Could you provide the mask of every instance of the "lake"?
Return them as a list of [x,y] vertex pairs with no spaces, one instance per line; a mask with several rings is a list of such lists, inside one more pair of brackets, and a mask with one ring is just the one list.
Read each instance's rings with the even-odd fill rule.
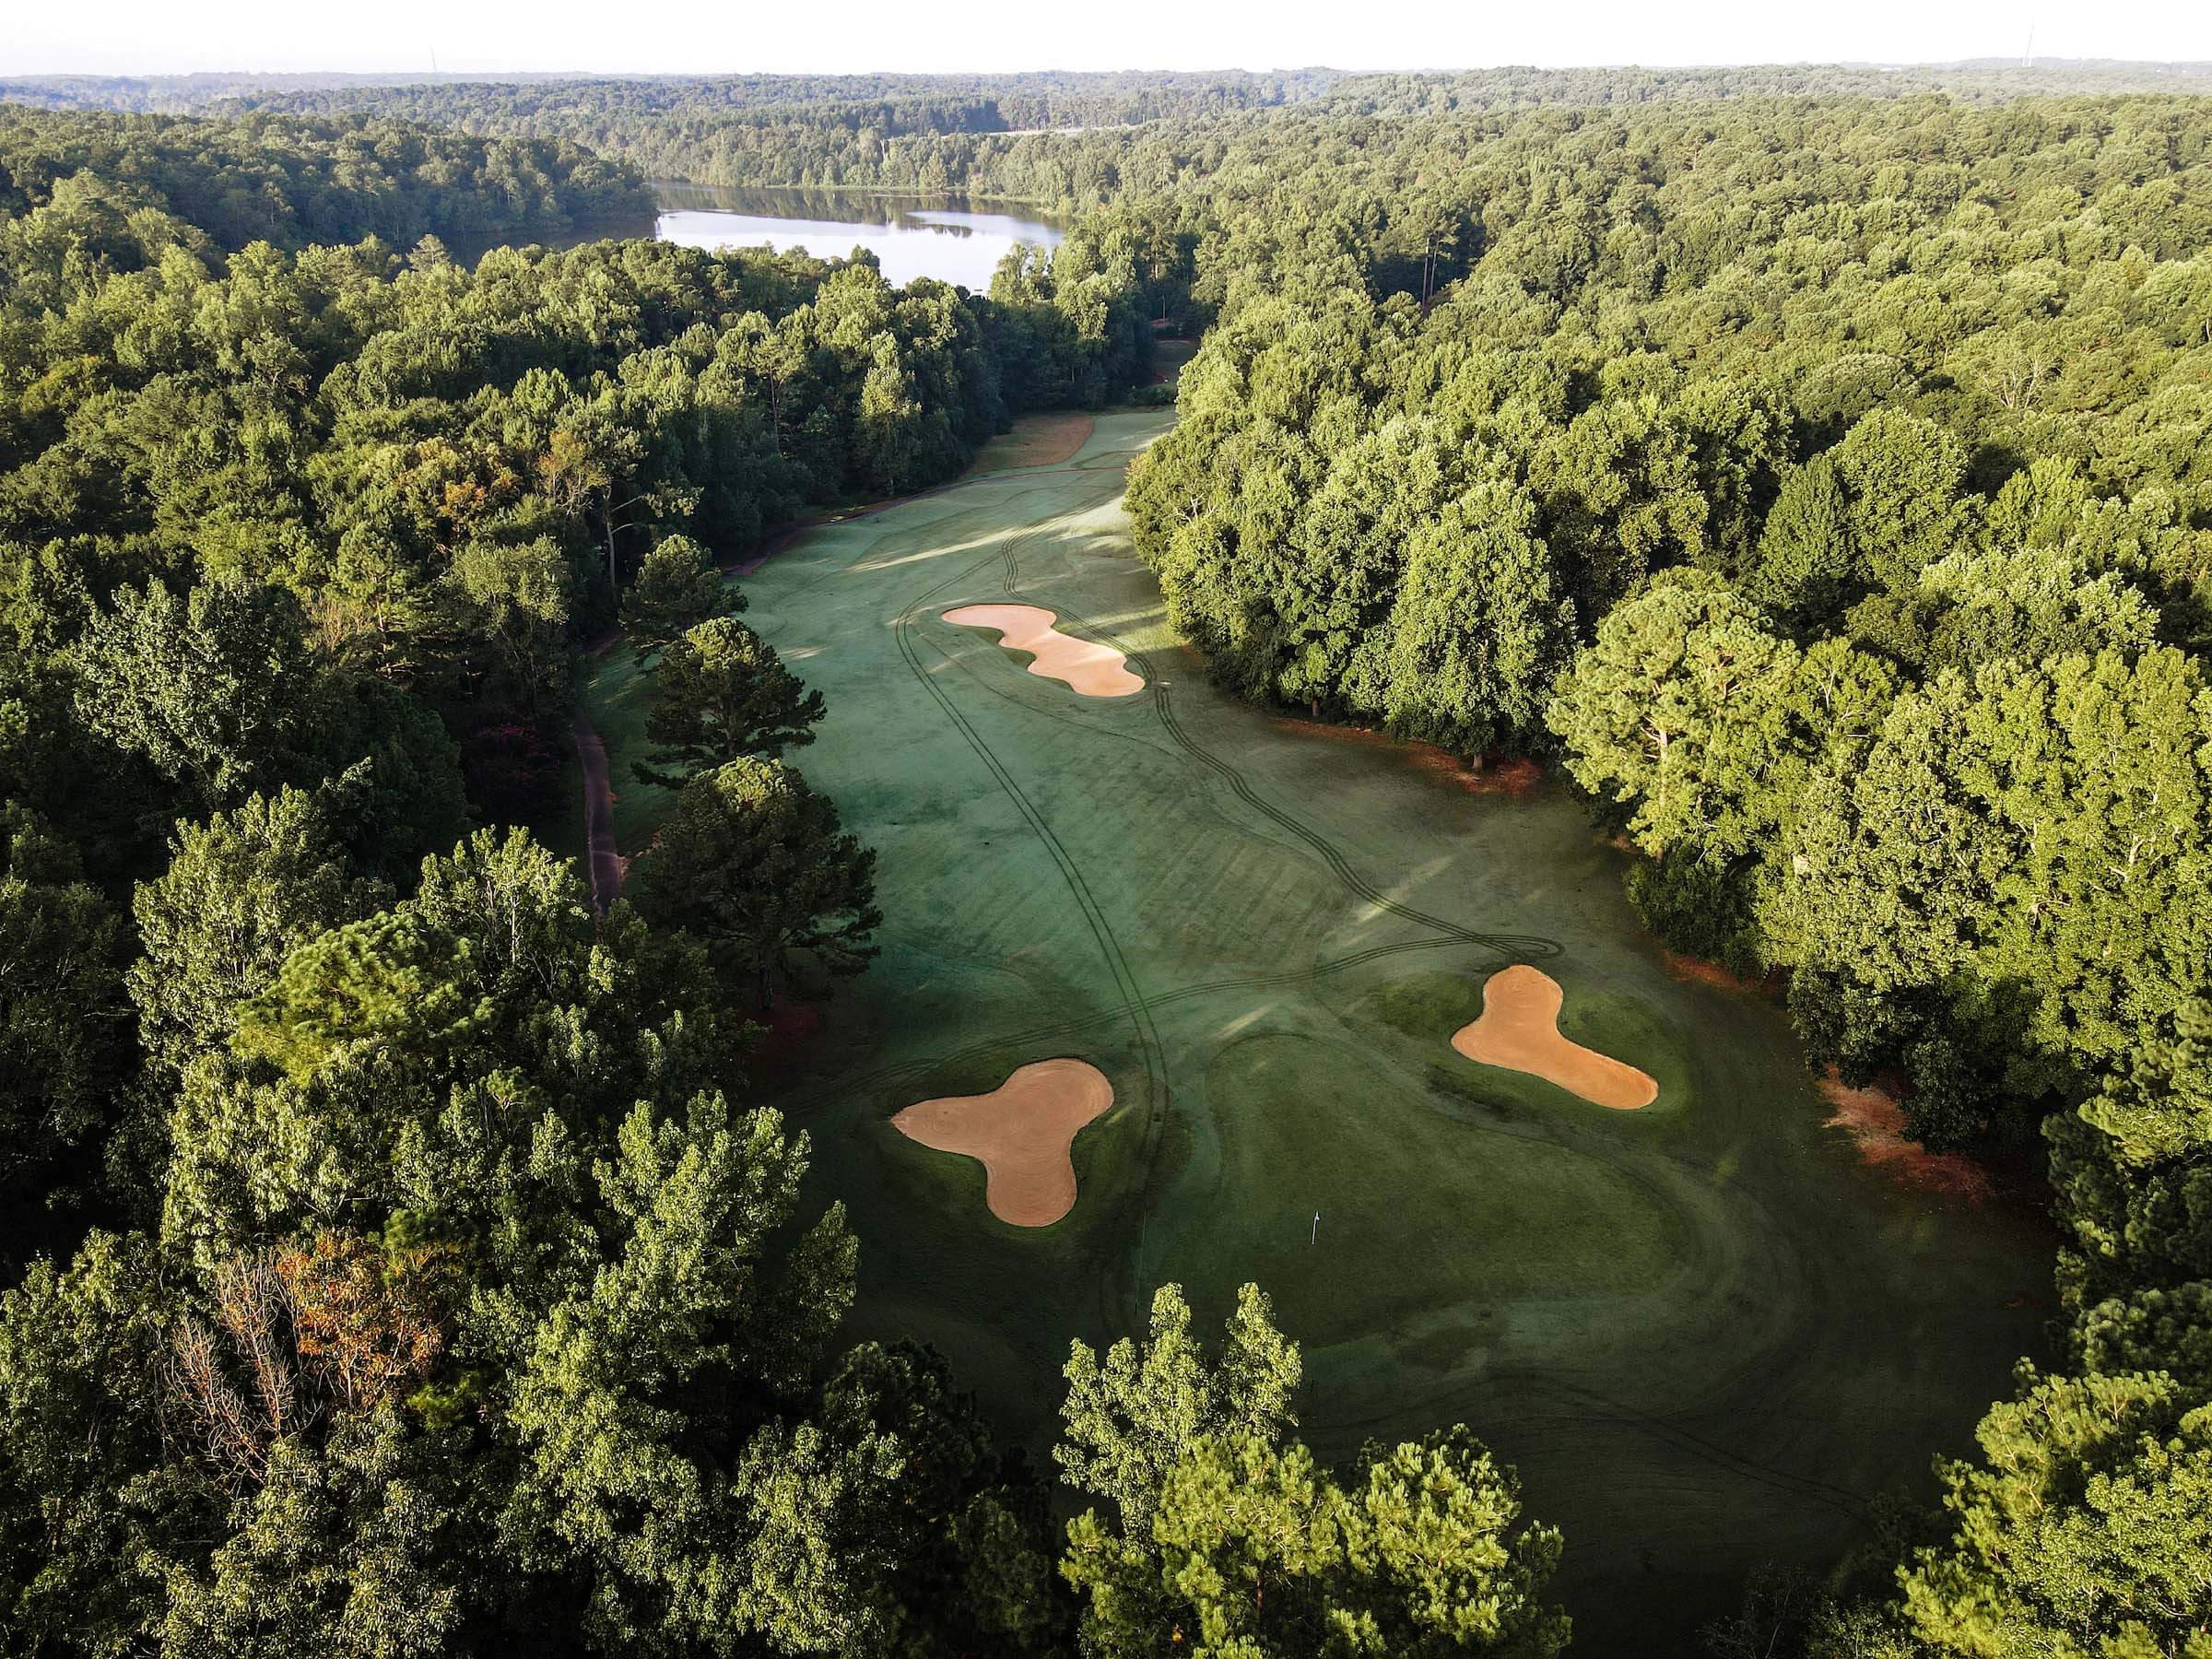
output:
[[772,246],[782,252],[795,249],[817,258],[846,258],[857,245],[875,253],[887,282],[900,286],[918,276],[933,276],[979,292],[985,290],[999,262],[1019,241],[1053,247],[1063,238],[1064,229],[1037,218],[973,209],[959,198],[932,198],[725,189],[682,183],[655,183],[657,239],[701,248]]

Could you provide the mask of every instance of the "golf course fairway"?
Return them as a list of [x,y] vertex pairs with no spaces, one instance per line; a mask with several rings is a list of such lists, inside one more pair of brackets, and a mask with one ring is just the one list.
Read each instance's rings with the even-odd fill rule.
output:
[[[862,1243],[857,1336],[919,1335],[945,1350],[1004,1431],[1044,1453],[1071,1336],[1099,1343],[1139,1329],[1153,1287],[1175,1279],[1214,1328],[1245,1279],[1258,1280],[1306,1358],[1300,1433],[1329,1458],[1462,1420],[1520,1471],[1527,1511],[1566,1533],[1560,1585],[1582,1653],[1683,1653],[1763,1561],[1823,1570],[1870,1535],[1869,1504],[1887,1493],[1931,1494],[1930,1456],[1960,1452],[2018,1356],[2041,1354],[2053,1247],[2038,1221],[1997,1201],[1974,1206],[1905,1184],[1836,1130],[1774,1004],[1674,973],[1621,898],[1621,864],[1564,786],[1473,793],[1386,744],[1333,742],[1220,693],[1171,632],[1117,503],[1125,466],[1172,414],[1109,413],[1066,461],[993,474],[806,535],[745,580],[749,620],[829,705],[818,743],[791,757],[878,855],[882,957],[823,1005],[824,1029],[759,1092],[812,1137],[817,1195],[844,1201]],[[1050,1226],[1015,1226],[986,1207],[983,1164],[910,1140],[891,1120],[915,1103],[992,1093],[1026,1065],[1079,1059],[1105,1075],[1112,1103],[1074,1138],[1075,1206]],[[1451,1040],[1482,1015],[1485,981],[1519,962],[1559,984],[1559,1036],[1647,1074],[1657,1093],[1639,1110],[1603,1110],[1536,1076],[1469,1061]],[[1084,697],[947,611],[1017,604],[1048,611],[1061,634],[1121,653],[1143,694]],[[642,851],[669,796],[626,780],[641,744],[643,683],[621,651],[594,663],[587,710],[611,757],[619,851]]]

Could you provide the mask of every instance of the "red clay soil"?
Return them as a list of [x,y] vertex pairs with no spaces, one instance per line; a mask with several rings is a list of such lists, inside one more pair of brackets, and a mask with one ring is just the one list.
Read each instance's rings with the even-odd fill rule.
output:
[[1733,993],[1771,995],[1779,993],[1785,982],[1780,969],[1771,971],[1764,979],[1758,981],[1747,980],[1717,963],[1662,947],[1661,959],[1667,973],[1679,982],[1702,984]]
[[1492,975],[1485,984],[1483,1015],[1453,1034],[1452,1047],[1469,1060],[1537,1076],[1594,1104],[1616,1110],[1636,1110],[1651,1103],[1658,1094],[1657,1081],[1638,1068],[1564,1038],[1556,1026],[1565,998],[1559,983],[1535,967],[1517,964]]
[[1070,1150],[1077,1133],[1112,1106],[1112,1088],[1103,1074],[1085,1061],[1063,1057],[1018,1066],[998,1088],[982,1095],[934,1099],[907,1107],[890,1120],[900,1133],[933,1149],[975,1158],[986,1168],[986,1206],[1002,1219],[1017,1226],[1041,1227],[1060,1220],[1073,1208],[1078,1193]]
[[1959,1153],[1932,1153],[1907,1137],[1903,1110],[1890,1093],[1878,1087],[1853,1088],[1842,1085],[1837,1067],[1830,1065],[1819,1087],[1833,1111],[1826,1125],[1845,1130],[1852,1137],[1864,1163],[1908,1185],[1976,1206],[1990,1197],[1994,1186],[1989,1171]]
[[1298,735],[1351,746],[1388,750],[1401,754],[1412,768],[1425,777],[1470,794],[1518,797],[1532,794],[1543,782],[1543,770],[1534,761],[1524,758],[1499,761],[1474,771],[1464,759],[1431,744],[1398,738],[1384,732],[1279,714],[1273,719],[1277,728]]
[[616,849],[612,822],[613,798],[608,759],[602,739],[582,712],[576,714],[572,729],[583,779],[588,870],[594,906],[604,914],[618,895],[626,868]]

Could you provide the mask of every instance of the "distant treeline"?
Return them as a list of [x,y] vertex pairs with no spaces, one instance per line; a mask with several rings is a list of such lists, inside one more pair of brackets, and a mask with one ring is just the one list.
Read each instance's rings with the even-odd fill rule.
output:
[[[648,214],[651,200],[636,170],[558,138],[484,138],[363,117],[331,122],[258,113],[222,120],[80,112],[43,113],[0,104],[0,213],[9,219],[6,261],[15,280],[35,284],[130,259],[147,236],[231,251],[261,240],[286,248],[358,241],[371,234],[403,248],[429,234],[462,249],[558,238],[595,222]],[[159,231],[133,228],[135,217],[150,214],[161,223]]]
[[245,92],[239,96],[259,107],[317,113],[372,112],[484,131],[528,131],[537,135],[571,135],[581,126],[649,119],[702,120],[733,114],[811,109],[838,112],[841,118],[889,111],[914,129],[994,131],[1134,124],[1174,116],[1205,116],[1236,109],[1271,107],[1310,100],[1347,77],[1338,71],[1316,69],[1266,73],[1046,72],[1006,75],[920,75],[658,76],[556,80],[527,78],[383,87],[356,86]]
[[1210,120],[1230,112],[1299,103],[1318,96],[1344,77],[1333,70],[1259,75],[1238,72],[1173,75],[1050,73],[997,76],[745,76],[330,88],[246,96],[240,101],[253,108],[323,114],[372,112],[381,117],[428,122],[484,135],[559,135],[634,162],[650,175],[722,185],[872,185],[946,189],[958,183],[949,171],[939,180],[925,155],[910,166],[893,157],[901,141],[1123,128],[1167,119]]
[[[651,176],[726,186],[806,186],[967,193],[1051,206],[1086,207],[1204,175],[1218,145],[1291,115],[1324,122],[1518,109],[1816,97],[1894,100],[1939,93],[1961,102],[1997,102],[2034,96],[2193,90],[2212,85],[2212,65],[1980,62],[1941,66],[1792,65],[1682,69],[1490,69],[1460,74],[1349,76],[1320,69],[1266,75],[928,76],[653,78],[338,88],[243,95],[251,107],[314,113],[362,112],[437,123],[480,134],[563,137],[634,162]],[[1351,142],[1365,141],[1358,127],[1330,128]]]
[[[95,109],[140,113],[198,113],[220,100],[248,95],[278,94],[342,88],[383,88],[477,78],[471,76],[429,74],[195,72],[177,75],[103,76],[78,74],[35,75],[0,77],[0,100],[49,109]],[[582,78],[574,75],[547,74],[532,79]]]

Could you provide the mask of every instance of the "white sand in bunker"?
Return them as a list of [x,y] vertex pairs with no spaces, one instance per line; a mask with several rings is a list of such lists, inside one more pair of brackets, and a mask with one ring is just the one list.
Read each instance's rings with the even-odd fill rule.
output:
[[1594,1104],[1618,1110],[1634,1110],[1649,1104],[1659,1093],[1655,1080],[1641,1070],[1563,1038],[1556,1024],[1563,1004],[1563,991],[1557,982],[1532,966],[1515,965],[1492,975],[1484,987],[1484,1013],[1453,1035],[1452,1047],[1471,1060],[1535,1075]]
[[1003,647],[1033,655],[1029,673],[1063,681],[1081,695],[1097,698],[1125,697],[1144,689],[1145,680],[1126,667],[1124,653],[1103,644],[1077,639],[1056,630],[1054,612],[1038,606],[1017,604],[979,604],[944,612],[944,619],[958,626],[991,629],[999,631]]
[[928,1100],[905,1108],[890,1120],[899,1132],[930,1148],[975,1158],[986,1168],[986,1206],[1002,1219],[1018,1226],[1041,1227],[1058,1221],[1072,1209],[1078,1193],[1070,1152],[1076,1134],[1112,1106],[1112,1085],[1099,1069],[1081,1060],[1060,1058],[1022,1065],[997,1088],[986,1094]]

